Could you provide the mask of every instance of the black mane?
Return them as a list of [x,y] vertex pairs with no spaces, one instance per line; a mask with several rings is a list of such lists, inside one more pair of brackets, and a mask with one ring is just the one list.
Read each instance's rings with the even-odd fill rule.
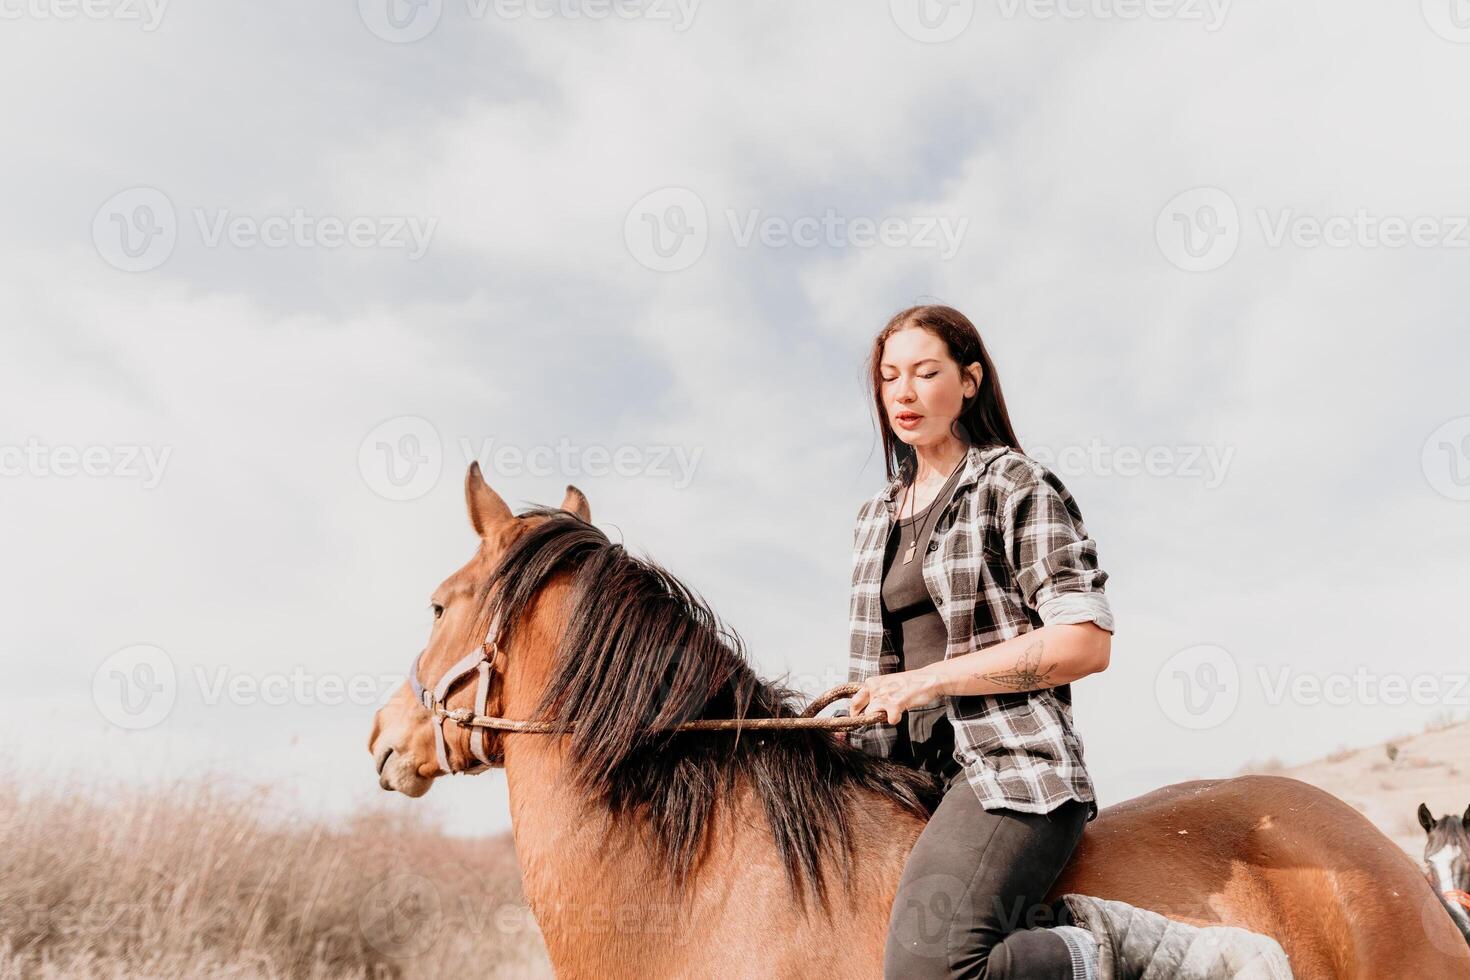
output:
[[568,760],[573,780],[586,799],[618,816],[641,820],[661,862],[678,888],[697,864],[716,803],[742,779],[759,794],[789,884],[800,902],[808,885],[825,907],[828,894],[822,871],[823,854],[836,858],[850,884],[853,857],[852,810],[863,791],[883,794],[913,813],[928,818],[940,797],[937,781],[928,773],[869,755],[820,730],[757,732],[675,732],[657,730],[691,718],[792,717],[807,699],[796,690],[762,680],[750,669],[740,637],[723,626],[707,604],[657,563],[630,555],[594,526],[563,510],[536,506],[517,516],[536,519],[507,550],[490,582],[484,619],[500,613],[505,644],[534,595],[555,575],[565,570],[574,576],[563,633],[550,680],[533,717],[574,726]]

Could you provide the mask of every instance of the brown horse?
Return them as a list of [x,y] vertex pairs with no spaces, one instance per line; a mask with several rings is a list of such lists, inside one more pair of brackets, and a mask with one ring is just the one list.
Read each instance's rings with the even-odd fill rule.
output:
[[[560,509],[536,507],[515,516],[474,465],[465,482],[470,519],[480,538],[477,554],[434,592],[435,626],[413,670],[432,695],[441,678],[446,705],[495,716],[576,726],[571,734],[492,733],[473,747],[469,729],[430,713],[406,685],[376,715],[369,744],[383,788],[421,796],[442,772],[504,766],[524,890],[560,977],[880,977],[888,918],[905,860],[940,794],[925,774],[850,747],[826,731],[669,732],[672,723],[695,717],[774,717],[799,713],[797,693],[755,677],[738,636],[721,625],[707,605],[660,566],[630,555],[591,525],[587,499],[570,486]],[[1249,776],[1175,784],[1101,811],[1048,898],[1076,892],[1128,902],[1196,925],[1231,924],[1270,935],[1282,943],[1297,978],[1470,978],[1470,950],[1413,861],[1353,809],[1324,791],[1284,777]],[[498,625],[499,654],[492,669],[472,670],[492,621]],[[1019,908],[1016,926],[1048,924]],[[961,899],[938,884],[936,901]],[[447,767],[438,763],[437,727]]]

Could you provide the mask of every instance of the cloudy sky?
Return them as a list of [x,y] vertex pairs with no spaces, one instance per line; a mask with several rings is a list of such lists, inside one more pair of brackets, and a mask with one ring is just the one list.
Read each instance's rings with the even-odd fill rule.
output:
[[380,793],[365,748],[371,710],[424,642],[429,590],[473,551],[459,484],[474,457],[513,507],[558,502],[569,481],[587,492],[600,527],[681,575],[745,638],[760,671],[817,692],[845,679],[851,520],[884,476],[860,365],[871,337],[893,311],[916,301],[945,301],[967,312],[989,343],[1024,446],[1067,482],[1098,545],[1118,623],[1112,668],[1074,686],[1077,721],[1104,806],[1179,778],[1231,774],[1251,760],[1300,761],[1470,713],[1464,618],[1470,519],[1470,217],[1470,11],[1453,0],[1273,4],[1199,0],[747,0],[364,0],[354,3],[0,0],[0,78],[4,78],[0,300],[0,726],[21,766],[78,784],[216,774],[276,784],[288,800],[338,814],[369,803],[435,812],[463,833],[508,826],[502,775],[456,780],[417,802]]

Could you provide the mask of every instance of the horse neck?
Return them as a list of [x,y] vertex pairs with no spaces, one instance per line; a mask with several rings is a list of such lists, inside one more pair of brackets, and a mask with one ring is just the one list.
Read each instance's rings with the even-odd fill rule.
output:
[[[524,894],[535,915],[558,977],[732,975],[785,975],[790,964],[809,964],[813,949],[824,950],[824,970],[869,976],[882,961],[887,919],[906,858],[924,823],[878,795],[857,802],[852,822],[858,863],[853,888],[845,893],[835,868],[827,880],[837,899],[836,922],[824,915],[803,916],[790,892],[760,801],[749,785],[737,784],[713,814],[701,860],[683,889],[675,892],[632,821],[620,823],[600,808],[587,814],[566,770],[566,735],[508,735],[503,743],[514,838]],[[566,582],[545,588],[532,604],[505,682],[504,707],[507,718],[530,718],[548,682]]]
[[809,962],[813,949],[823,949],[826,966],[863,974],[881,962],[887,917],[906,858],[923,824],[882,798],[862,801],[854,823],[859,861],[853,888],[846,892],[835,868],[827,878],[834,900],[832,917],[813,911],[804,918],[789,888],[759,801],[749,786],[739,785],[715,812],[701,860],[682,891],[673,890],[635,827],[613,821],[605,810],[584,811],[565,771],[563,736],[511,736],[505,758],[514,838],[526,899],[535,915],[558,976],[680,976],[729,968],[735,976],[759,961],[766,976],[782,973],[784,964]]
[[670,947],[694,938],[693,917],[702,900],[696,884],[678,893],[666,884],[647,845],[631,827],[618,824],[604,808],[584,809],[564,770],[564,738],[520,735],[507,744],[505,763],[515,844],[526,900],[534,913],[558,977],[675,975],[678,950]]

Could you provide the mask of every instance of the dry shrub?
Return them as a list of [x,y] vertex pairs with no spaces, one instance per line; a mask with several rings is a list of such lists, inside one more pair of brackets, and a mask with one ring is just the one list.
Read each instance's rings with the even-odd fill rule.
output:
[[180,783],[164,789],[55,787],[23,793],[24,779],[0,779],[0,977],[198,978],[400,978],[463,975],[517,977],[551,976],[540,939],[521,895],[515,856],[509,836],[472,840],[448,836],[424,821],[374,810],[339,825],[278,811],[266,790],[235,790],[227,781]]
[[1237,775],[1268,774],[1279,773],[1285,769],[1283,762],[1277,757],[1271,757],[1265,760],[1250,760],[1237,770]]

